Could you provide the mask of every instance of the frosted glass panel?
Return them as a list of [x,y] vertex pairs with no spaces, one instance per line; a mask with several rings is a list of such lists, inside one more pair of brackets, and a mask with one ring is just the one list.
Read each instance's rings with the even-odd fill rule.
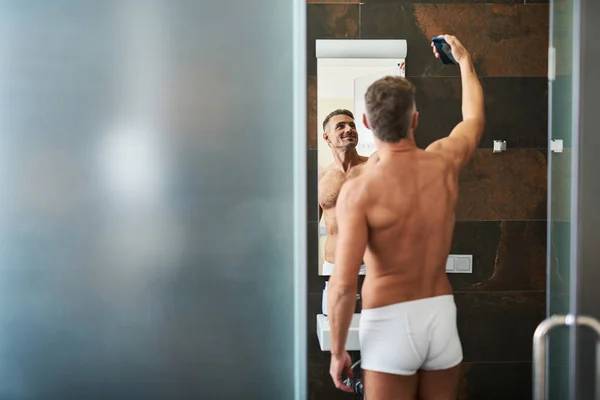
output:
[[[572,164],[574,154],[573,143],[574,133],[572,126],[574,112],[572,105],[574,101],[573,88],[573,51],[574,47],[573,0],[551,2],[550,11],[551,26],[550,31],[550,58],[555,60],[555,75],[549,82],[549,140],[562,141],[563,148],[561,152],[548,151],[548,219],[547,266],[548,279],[547,296],[547,316],[557,314],[564,315],[574,312],[573,294],[571,287],[574,265],[572,257],[575,253],[572,248],[572,231],[576,226],[571,219],[572,196],[574,192],[571,188],[573,171]],[[572,350],[574,331],[571,327],[559,327],[549,333],[547,379],[549,383],[548,398],[552,400],[571,398],[572,382]]]
[[303,276],[297,271],[305,235],[293,219],[305,216],[305,198],[297,182],[305,183],[306,171],[293,163],[305,160],[305,124],[304,80],[296,65],[304,65],[304,2],[290,0],[144,1],[8,0],[0,4],[0,320],[0,398],[15,400],[115,399],[292,399],[303,391],[304,367],[300,365],[306,327],[299,310],[305,308]]

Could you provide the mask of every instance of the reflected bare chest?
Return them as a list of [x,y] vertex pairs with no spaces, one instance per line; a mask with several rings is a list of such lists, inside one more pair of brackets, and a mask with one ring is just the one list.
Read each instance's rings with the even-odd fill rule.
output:
[[337,200],[342,187],[345,182],[358,176],[362,173],[363,170],[362,165],[354,168],[346,174],[338,170],[332,170],[325,173],[318,182],[318,197],[319,205],[325,210],[326,210],[336,207]]

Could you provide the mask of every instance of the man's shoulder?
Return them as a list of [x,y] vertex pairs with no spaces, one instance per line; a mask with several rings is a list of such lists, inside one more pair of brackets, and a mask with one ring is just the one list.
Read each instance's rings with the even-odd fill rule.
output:
[[333,170],[333,163],[331,163],[320,169],[319,174],[318,172],[319,179],[323,177],[327,174]]
[[449,170],[454,169],[454,165],[451,158],[447,154],[443,152],[433,151],[421,150],[421,155],[422,159],[429,161],[432,166],[432,168],[436,168],[442,170]]
[[364,164],[368,166],[377,163],[379,160],[379,156],[377,151],[375,151],[369,156],[362,157],[364,158]]
[[457,188],[458,186],[458,179],[460,175],[460,169],[457,169],[451,158],[447,157],[443,153],[423,152],[424,154],[423,160],[425,160],[422,164],[421,175],[428,181],[439,181],[441,178],[446,188],[452,187]]

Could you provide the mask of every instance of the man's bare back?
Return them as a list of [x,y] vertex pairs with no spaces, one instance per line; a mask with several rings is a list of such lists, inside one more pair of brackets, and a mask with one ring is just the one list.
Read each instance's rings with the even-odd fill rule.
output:
[[451,243],[455,219],[455,206],[458,192],[456,171],[447,159],[438,153],[425,151],[414,148],[405,152],[391,154],[367,170],[363,175],[348,183],[349,190],[364,198],[358,201],[365,205],[369,240],[365,257],[369,270],[362,289],[363,308],[372,308],[402,302],[448,294],[452,292],[445,270],[445,266]]

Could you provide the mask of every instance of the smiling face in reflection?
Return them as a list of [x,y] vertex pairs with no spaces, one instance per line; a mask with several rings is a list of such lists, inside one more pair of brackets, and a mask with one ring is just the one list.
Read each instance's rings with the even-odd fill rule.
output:
[[329,145],[332,148],[342,149],[355,148],[358,143],[358,135],[354,119],[348,115],[344,114],[339,114],[331,117],[329,119],[325,125],[325,131],[323,134],[324,139]]

